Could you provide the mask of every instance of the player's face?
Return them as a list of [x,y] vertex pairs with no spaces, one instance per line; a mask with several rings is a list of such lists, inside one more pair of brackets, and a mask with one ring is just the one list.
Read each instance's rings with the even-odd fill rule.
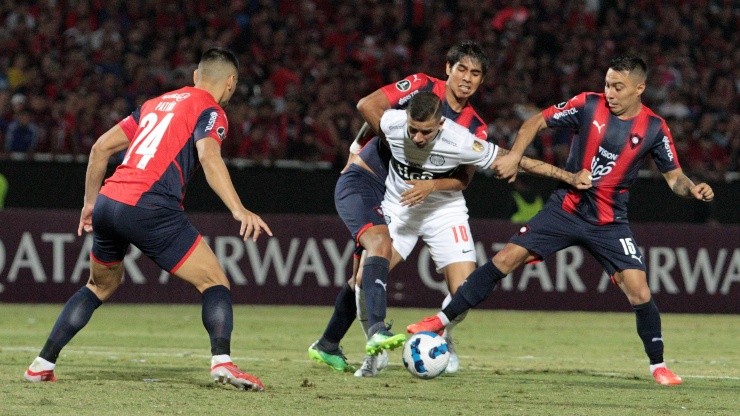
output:
[[435,139],[440,129],[443,122],[442,120],[432,117],[431,119],[424,121],[413,120],[411,117],[408,117],[408,123],[407,131],[409,137],[416,146],[420,148],[424,148]]
[[610,111],[615,115],[621,118],[630,118],[636,115],[640,111],[641,105],[640,97],[646,85],[635,77],[630,75],[628,71],[616,71],[610,68],[607,72],[605,79],[605,95]]
[[483,79],[483,74],[482,67],[479,61],[470,58],[466,56],[456,63],[451,67],[447,63],[446,71],[448,78],[446,83],[449,91],[451,91],[455,98],[459,100],[466,100],[476,92]]

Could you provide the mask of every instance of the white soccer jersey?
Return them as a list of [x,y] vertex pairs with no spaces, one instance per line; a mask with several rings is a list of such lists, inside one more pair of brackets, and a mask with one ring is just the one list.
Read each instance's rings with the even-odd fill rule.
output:
[[[389,144],[392,156],[390,164],[389,174],[386,180],[385,201],[395,204],[399,203],[402,192],[411,187],[404,181],[408,180],[431,179],[449,177],[463,164],[487,168],[491,165],[498,151],[498,147],[491,143],[478,139],[465,128],[449,120],[445,120],[436,138],[423,148],[418,148],[408,136],[407,114],[405,110],[387,110],[380,119],[380,126]],[[441,208],[458,208],[467,212],[462,191],[439,191],[429,194],[422,204],[412,207],[403,207],[409,215],[417,215]],[[402,212],[401,218],[407,217]]]

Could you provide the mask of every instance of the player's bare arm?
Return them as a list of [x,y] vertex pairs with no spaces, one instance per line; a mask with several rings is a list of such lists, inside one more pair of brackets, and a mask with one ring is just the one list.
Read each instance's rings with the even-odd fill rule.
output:
[[698,200],[708,202],[713,200],[714,196],[713,188],[705,183],[694,184],[692,180],[686,176],[680,168],[666,172],[663,175],[672,191],[677,195],[686,198],[694,198]]
[[258,216],[244,207],[233,185],[228,171],[220,153],[220,147],[216,140],[210,137],[206,137],[196,142],[199,160],[203,168],[208,184],[225,204],[232,214],[233,218],[241,223],[240,230],[240,234],[245,241],[250,237],[256,241],[259,236],[263,231],[272,236],[272,232],[265,222]]
[[[584,169],[576,173],[572,173],[543,161],[533,159],[523,156],[519,163],[519,167],[523,170],[528,173],[561,181],[569,184],[577,189],[582,190],[588,189],[592,186],[590,172]],[[492,169],[498,159],[506,156],[510,154],[509,149],[499,148],[496,158],[491,166]]]
[[501,157],[497,157],[492,167],[493,171],[497,178],[506,180],[510,183],[514,181],[516,177],[520,163],[525,151],[540,130],[547,128],[547,125],[544,116],[539,112],[528,119],[524,122],[518,131],[515,141],[509,152]]
[[110,157],[114,154],[127,148],[130,143],[122,128],[117,124],[111,128],[100,136],[92,147],[90,154],[86,173],[85,186],[85,193],[83,206],[77,232],[78,236],[82,236],[82,232],[92,232],[92,212],[105,175]]
[[423,202],[430,193],[438,191],[461,191],[466,189],[472,179],[475,172],[475,166],[469,165],[463,165],[455,174],[448,178],[442,178],[427,180],[407,180],[406,183],[412,186],[401,194],[401,198],[400,203],[405,206],[413,206]]

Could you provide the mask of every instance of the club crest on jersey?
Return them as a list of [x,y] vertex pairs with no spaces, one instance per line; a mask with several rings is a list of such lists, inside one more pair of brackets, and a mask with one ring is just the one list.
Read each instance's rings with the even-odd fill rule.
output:
[[529,230],[529,226],[527,225],[525,225],[519,228],[517,235],[521,236],[528,232]]
[[[382,208],[381,206],[375,206],[373,209],[376,213],[378,216],[386,218],[385,217],[383,213]],[[388,221],[387,219],[386,221]]]
[[642,142],[643,138],[637,134],[632,133],[630,140],[630,145],[632,149],[633,149],[639,145]]
[[399,81],[395,84],[397,89],[400,91],[407,91],[410,89],[411,85],[410,81],[404,79],[404,80]]
[[225,127],[221,126],[216,129],[217,134],[222,141],[224,140],[226,135],[226,131]]
[[441,155],[435,154],[431,154],[429,158],[430,163],[436,166],[440,166],[444,165],[445,161],[444,157]]
[[480,141],[476,140],[474,140],[472,145],[472,149],[476,152],[481,152],[484,150],[484,146]]
[[567,105],[567,101],[566,101],[559,103],[555,105],[555,108],[558,109],[563,109]]

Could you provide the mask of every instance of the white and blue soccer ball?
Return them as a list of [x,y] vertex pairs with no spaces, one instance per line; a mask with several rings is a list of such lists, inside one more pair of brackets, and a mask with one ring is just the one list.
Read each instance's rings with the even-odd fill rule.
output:
[[405,367],[414,376],[424,379],[429,379],[437,377],[444,372],[449,361],[450,355],[447,344],[444,338],[432,332],[420,332],[409,337],[404,345],[402,360]]

